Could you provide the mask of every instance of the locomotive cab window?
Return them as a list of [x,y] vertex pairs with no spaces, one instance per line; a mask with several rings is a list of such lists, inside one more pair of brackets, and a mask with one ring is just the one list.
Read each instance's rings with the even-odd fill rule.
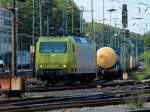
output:
[[67,51],[67,43],[65,42],[41,42],[40,45],[40,53],[66,53]]

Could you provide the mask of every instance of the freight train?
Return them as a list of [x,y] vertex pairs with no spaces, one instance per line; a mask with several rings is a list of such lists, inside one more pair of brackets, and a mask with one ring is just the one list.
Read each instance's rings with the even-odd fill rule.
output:
[[[40,37],[36,43],[35,64],[35,68],[37,76],[41,78],[42,80],[46,80],[48,85],[49,85],[49,83],[53,84],[61,80],[66,80],[70,82],[78,81],[83,82],[93,81],[97,75],[98,76],[102,78],[106,76],[106,74],[112,74],[110,75],[117,73],[120,75],[122,74],[122,68],[121,64],[122,64],[120,52],[121,49],[117,48],[104,47],[96,49],[96,45],[94,42],[87,38],[83,38],[70,36],[70,37]],[[128,56],[131,53],[126,53],[126,65],[128,65],[128,61],[129,61]],[[131,58],[129,64],[131,65]],[[132,62],[133,60],[135,58],[132,58]]]

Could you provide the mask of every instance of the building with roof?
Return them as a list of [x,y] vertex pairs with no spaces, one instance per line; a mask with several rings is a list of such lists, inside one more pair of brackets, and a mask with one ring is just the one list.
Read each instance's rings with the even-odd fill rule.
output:
[[6,58],[6,54],[9,54],[12,50],[11,44],[12,32],[12,14],[10,10],[4,8],[0,8],[0,58],[4,59]]

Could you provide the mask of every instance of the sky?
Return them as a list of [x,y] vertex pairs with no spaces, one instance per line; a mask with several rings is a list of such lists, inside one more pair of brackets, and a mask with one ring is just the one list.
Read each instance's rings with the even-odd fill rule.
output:
[[[146,32],[150,31],[150,0],[104,0],[104,12],[105,24],[109,24],[110,26],[110,13],[111,12],[107,11],[113,8],[117,10],[111,13],[111,25],[114,26],[115,26],[115,19],[116,21],[116,26],[120,28],[122,28],[121,21],[122,15],[121,17],[122,8],[122,4],[127,4],[128,12],[128,29],[132,32],[143,34]],[[101,23],[103,23],[103,0],[93,0],[94,14],[94,21]],[[74,0],[76,3],[80,8],[83,7],[84,9],[84,19],[88,22],[92,21],[91,20],[91,0]],[[136,18],[142,18],[140,19],[134,19]]]

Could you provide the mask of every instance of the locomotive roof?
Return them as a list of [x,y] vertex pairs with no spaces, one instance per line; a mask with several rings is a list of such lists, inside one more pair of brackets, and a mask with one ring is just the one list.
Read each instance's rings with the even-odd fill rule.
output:
[[72,41],[74,43],[87,44],[95,44],[93,41],[88,38],[79,37],[75,37],[71,36],[73,37],[69,37]]
[[74,43],[87,44],[95,44],[93,41],[88,38],[79,37],[71,36],[68,36],[64,37],[41,37],[37,40],[40,41],[49,41],[50,39],[54,41],[68,41],[69,39]]

